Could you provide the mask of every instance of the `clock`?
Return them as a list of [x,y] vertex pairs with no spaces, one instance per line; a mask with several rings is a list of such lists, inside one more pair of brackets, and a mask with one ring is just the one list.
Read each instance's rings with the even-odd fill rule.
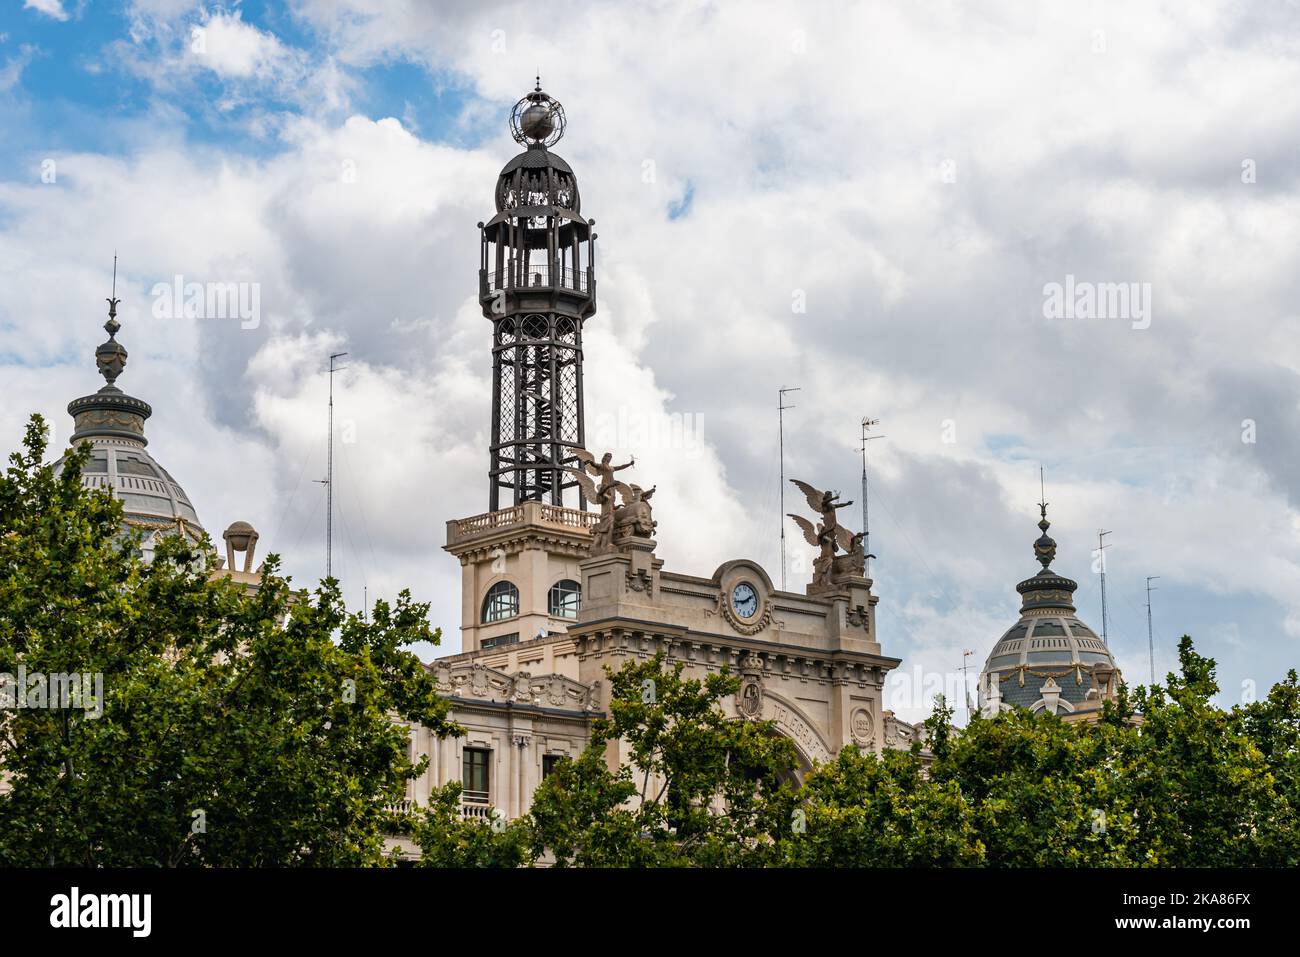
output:
[[731,596],[731,604],[736,615],[743,619],[749,619],[757,615],[759,608],[758,594],[752,585],[747,582],[740,582],[734,586]]

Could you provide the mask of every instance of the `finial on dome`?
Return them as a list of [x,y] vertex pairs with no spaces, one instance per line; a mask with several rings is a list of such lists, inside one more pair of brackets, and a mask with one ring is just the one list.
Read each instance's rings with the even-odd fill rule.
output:
[[1047,504],[1045,500],[1045,487],[1043,470],[1040,465],[1040,520],[1038,526],[1043,534],[1034,542],[1034,551],[1036,557],[1042,565],[1044,570],[1048,569],[1055,556],[1056,548],[1056,543],[1047,533],[1051,523],[1047,520],[1046,515]]
[[117,256],[116,251],[114,254],[112,278],[112,291],[111,296],[106,300],[109,304],[108,320],[104,327],[109,333],[111,339],[120,328],[120,324],[116,319],[116,308],[120,300],[115,296],[116,286],[116,278]]
[[113,265],[112,294],[105,300],[109,303],[108,318],[103,327],[109,333],[109,339],[96,349],[96,361],[98,369],[105,379],[109,389],[115,388],[115,381],[124,369],[128,355],[127,350],[114,338],[121,325],[117,319],[117,307],[121,300],[116,297],[116,278],[117,256],[115,252]]

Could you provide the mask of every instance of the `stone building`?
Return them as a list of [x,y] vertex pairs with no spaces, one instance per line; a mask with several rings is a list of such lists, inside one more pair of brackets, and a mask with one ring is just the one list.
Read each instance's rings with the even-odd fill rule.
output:
[[[598,460],[583,447],[582,329],[595,312],[595,231],[583,212],[573,167],[549,149],[564,131],[564,110],[538,86],[515,105],[511,128],[524,151],[504,166],[495,189],[496,213],[481,229],[479,293],[484,315],[491,323],[494,379],[488,513],[448,522],[445,549],[462,564],[461,651],[430,665],[466,733],[463,738],[438,740],[425,729],[412,729],[414,753],[431,757],[428,773],[411,787],[407,800],[422,804],[433,787],[460,780],[466,816],[525,814],[533,791],[559,756],[576,756],[588,742],[590,721],[609,708],[607,669],[662,651],[695,678],[725,667],[742,678],[742,689],[725,707],[738,720],[770,719],[796,745],[801,775],[850,743],[869,749],[909,746],[918,732],[882,709],[883,683],[899,660],[884,653],[875,630],[875,604],[860,539],[835,522],[836,497],[799,483],[820,523],[797,519],[809,542],[821,550],[813,582],[802,592],[779,590],[760,565],[741,556],[703,574],[665,569],[656,555],[650,490],[618,479],[633,463],[615,464],[609,454]],[[627,756],[610,750],[611,765]]]
[[[735,720],[768,720],[795,744],[799,778],[849,744],[871,750],[911,747],[921,732],[883,708],[884,682],[901,661],[881,646],[863,539],[838,523],[838,496],[796,481],[814,518],[790,516],[818,553],[811,581],[800,591],[778,589],[762,566],[740,555],[713,569],[669,570],[656,554],[654,492],[630,481],[632,465],[585,449],[582,326],[596,314],[595,223],[584,216],[574,169],[550,149],[565,130],[564,110],[537,84],[512,112],[512,131],[524,150],[503,168],[495,188],[496,215],[480,225],[479,303],[491,326],[492,384],[488,512],[447,522],[444,550],[461,565],[461,651],[428,664],[465,735],[441,740],[424,727],[410,727],[412,756],[430,758],[427,772],[409,786],[405,804],[424,804],[433,788],[460,781],[465,817],[519,816],[527,812],[535,789],[560,757],[576,757],[589,742],[591,722],[609,709],[607,670],[662,652],[696,678],[727,668],[741,678],[741,689],[724,707]],[[1076,583],[1050,570],[1055,551],[1043,503],[1036,553],[1043,570],[1016,587],[1023,600],[1021,618],[995,646],[979,678],[980,706],[987,715],[1015,706],[1087,719],[1121,680],[1107,647],[1077,617],[1071,601]],[[143,428],[153,409],[116,387],[128,356],[117,340],[116,299],[110,299],[109,338],[95,354],[106,385],[68,405],[76,426],[71,441],[91,443],[83,485],[110,489],[124,503],[127,526],[146,531],[146,552],[157,535],[178,533],[197,543],[206,533],[184,488],[149,454]],[[255,589],[261,575],[254,563],[257,531],[238,521],[223,533],[226,554],[216,573]],[[612,766],[627,758],[616,743],[606,755]]]

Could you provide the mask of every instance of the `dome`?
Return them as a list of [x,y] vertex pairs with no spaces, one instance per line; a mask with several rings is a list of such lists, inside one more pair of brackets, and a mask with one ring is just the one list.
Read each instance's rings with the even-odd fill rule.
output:
[[561,157],[538,145],[533,145],[509,161],[503,168],[498,178],[495,199],[498,214],[524,207],[534,209],[555,209],[571,219],[578,219],[581,205],[576,178],[570,165]]
[[[87,489],[108,489],[123,503],[126,525],[147,532],[180,533],[196,544],[205,533],[188,495],[170,474],[149,454],[143,425],[153,412],[149,404],[125,393],[114,384],[126,365],[127,351],[114,338],[121,325],[115,319],[117,299],[110,299],[109,319],[105,326],[110,339],[97,349],[97,364],[107,383],[98,392],[73,400],[67,408],[75,421],[71,444],[89,443],[91,451],[81,473],[81,485]],[[54,463],[55,474],[61,474],[70,452]]]
[[[83,467],[80,484],[86,489],[109,489],[123,503],[126,524],[146,530],[182,531],[192,542],[201,539],[204,531],[188,495],[176,481],[146,450],[143,443],[110,436],[95,436],[84,439],[91,444],[90,457]],[[55,464],[56,475],[61,472],[67,455]]]
[[1038,574],[1016,585],[1022,598],[1021,617],[994,646],[978,679],[981,710],[990,715],[1015,706],[1064,715],[1080,715],[1099,710],[1102,699],[1113,696],[1120,675],[1109,649],[1096,633],[1079,619],[1072,601],[1077,582],[1054,573],[1049,566],[1055,555],[1055,542],[1047,535],[1046,504],[1042,504],[1041,536],[1034,544],[1035,555],[1044,567]]

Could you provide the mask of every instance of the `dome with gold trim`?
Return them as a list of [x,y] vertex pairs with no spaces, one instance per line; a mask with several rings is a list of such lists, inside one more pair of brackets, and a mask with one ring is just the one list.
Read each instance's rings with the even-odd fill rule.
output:
[[987,716],[1015,707],[1079,718],[1098,712],[1104,699],[1113,697],[1121,677],[1110,651],[1100,637],[1079,619],[1072,601],[1077,582],[1055,573],[1050,566],[1055,556],[1056,542],[1047,535],[1046,503],[1040,503],[1040,537],[1034,544],[1035,555],[1043,567],[1036,575],[1016,585],[1022,599],[1020,619],[1005,633],[992,650],[979,678],[979,708]]
[[[153,412],[149,404],[122,391],[115,382],[126,366],[127,350],[114,338],[121,327],[116,317],[117,298],[109,298],[109,317],[104,326],[110,337],[96,349],[96,363],[106,382],[97,392],[72,400],[67,409],[75,421],[71,444],[90,443],[90,455],[82,470],[81,485],[89,489],[109,489],[123,504],[127,526],[145,531],[147,548],[154,533],[179,533],[197,544],[206,533],[184,488],[149,454],[143,425]],[[60,473],[67,459],[68,452],[54,464],[56,474]]]

